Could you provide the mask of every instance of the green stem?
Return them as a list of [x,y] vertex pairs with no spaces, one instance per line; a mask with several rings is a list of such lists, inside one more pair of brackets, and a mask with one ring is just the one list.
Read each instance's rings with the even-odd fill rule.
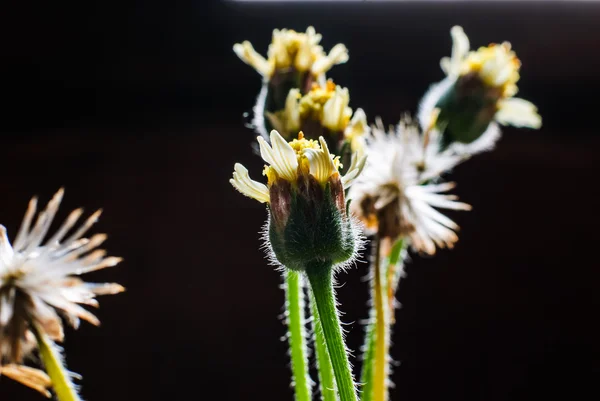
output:
[[304,296],[301,282],[302,278],[300,274],[296,272],[288,270],[285,275],[286,285],[286,313],[289,330],[288,336],[289,340],[292,374],[292,378],[294,385],[296,401],[311,401],[311,389],[308,368],[308,358],[306,340],[305,320],[304,311]]
[[35,336],[38,343],[39,352],[47,373],[51,379],[52,385],[58,401],[81,401],[73,384],[70,378],[70,374],[64,365],[63,359],[58,348],[54,342],[40,329],[36,324],[32,325]]
[[320,319],[314,296],[311,291],[310,303],[313,320],[314,340],[320,387],[322,401],[337,401],[336,390],[336,386],[333,368],[327,349],[326,341]]
[[[361,376],[361,382],[362,386],[361,391],[361,401],[373,401],[373,370],[375,355],[375,325],[370,321],[366,328],[365,343]],[[371,320],[375,319],[371,316]],[[372,313],[374,315],[374,309]]]
[[306,273],[310,283],[314,296],[327,347],[332,364],[339,394],[341,401],[357,401],[356,390],[346,348],[344,343],[341,326],[336,307],[336,301],[333,286],[333,272],[331,263],[328,261],[314,261],[306,265]]

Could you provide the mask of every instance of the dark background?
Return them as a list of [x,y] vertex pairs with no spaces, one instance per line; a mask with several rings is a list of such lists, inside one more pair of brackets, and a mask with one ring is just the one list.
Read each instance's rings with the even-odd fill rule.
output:
[[[450,27],[461,23],[475,46],[510,40],[523,62],[520,96],[537,103],[545,123],[540,131],[506,129],[497,149],[458,167],[452,175],[461,199],[474,205],[473,212],[451,214],[461,226],[460,241],[454,251],[442,251],[434,258],[414,257],[401,284],[392,355],[402,364],[394,369],[392,400],[468,400],[597,399],[600,358],[598,321],[599,293],[597,183],[599,169],[598,96],[600,89],[600,3],[570,2],[325,3],[256,5],[198,0],[193,2],[123,1],[116,5],[99,1],[71,4],[14,2],[1,12],[2,46],[1,178],[0,219],[13,239],[29,198],[36,193],[46,202],[61,185],[67,192],[59,217],[78,206],[105,211],[97,229],[110,233],[107,249],[126,260],[118,267],[89,275],[89,280],[118,281],[129,289],[125,294],[101,299],[101,328],[85,324],[76,332],[68,329],[66,344],[68,367],[83,374],[82,393],[86,400],[292,400],[285,344],[279,340],[286,330],[278,318],[283,301],[279,275],[263,259],[258,233],[266,214],[263,206],[236,193],[228,182],[235,161],[243,162],[257,179],[262,163],[249,149],[255,135],[244,126],[243,112],[249,111],[261,84],[258,74],[238,60],[230,48],[246,38],[264,55],[273,27],[303,30],[312,23],[323,36],[325,50],[342,41],[350,50],[350,63],[335,67],[329,75],[351,90],[351,107],[363,107],[371,120],[379,114],[386,123],[396,123],[402,111],[413,111],[429,84],[443,78],[438,59],[451,53]],[[366,316],[365,262],[340,278],[339,298],[348,330],[348,344],[358,356],[363,332],[359,321]],[[1,400],[41,400],[38,394],[0,377]]]

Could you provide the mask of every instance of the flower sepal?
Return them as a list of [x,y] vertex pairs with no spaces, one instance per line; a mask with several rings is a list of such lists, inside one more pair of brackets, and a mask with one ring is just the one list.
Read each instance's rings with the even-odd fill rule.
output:
[[284,180],[279,180],[271,186],[270,191],[271,198],[268,231],[268,236],[273,253],[278,262],[288,268],[295,271],[304,271],[307,265],[315,261],[328,261],[334,265],[340,264],[352,258],[355,253],[356,234],[351,220],[347,217],[343,186],[339,176],[330,178],[324,187],[311,175],[307,175],[304,179],[299,181],[297,189],[290,190],[289,184]]
[[443,134],[441,139],[444,147],[456,142],[466,144],[472,143],[484,134],[493,120],[498,110],[497,105],[502,96],[497,89],[486,87],[476,74],[470,74],[459,78],[442,93],[434,107],[439,111],[434,124]]

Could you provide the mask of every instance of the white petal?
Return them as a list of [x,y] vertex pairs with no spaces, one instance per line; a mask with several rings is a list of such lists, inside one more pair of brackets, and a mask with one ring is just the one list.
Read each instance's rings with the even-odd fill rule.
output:
[[336,44],[331,50],[328,55],[320,58],[316,60],[312,66],[311,70],[314,75],[318,76],[326,72],[331,69],[334,65],[341,64],[347,62],[349,58],[347,49],[345,45],[341,44]]
[[6,228],[2,225],[0,225],[0,273],[2,273],[10,264],[12,260],[14,253],[13,249],[7,236]]
[[67,245],[81,238],[98,220],[102,213],[102,209],[99,209],[91,215],[77,231],[76,231],[64,241],[64,245]]
[[352,161],[350,167],[346,173],[342,178],[342,183],[345,190],[352,185],[352,184],[361,173],[365,166],[367,160],[367,156],[360,156],[356,152],[352,157]]
[[53,197],[49,202],[45,210],[39,214],[34,227],[29,235],[28,241],[25,252],[30,252],[41,244],[49,229],[64,195],[64,190],[62,187]]
[[98,326],[100,322],[97,317],[85,309],[78,305],[65,299],[60,293],[56,291],[50,292],[38,292],[38,296],[45,302],[54,307],[62,310],[72,317],[77,317],[85,320],[89,322],[94,325]]
[[424,201],[430,205],[435,207],[456,210],[464,210],[468,211],[473,208],[468,204],[461,202],[454,201],[455,197],[456,196],[450,195],[431,194],[425,193],[418,194],[418,198]]
[[496,121],[504,125],[511,125],[519,127],[527,127],[537,129],[541,127],[542,121],[541,117],[537,112],[537,107],[532,103],[526,100],[518,98],[510,98],[499,103],[499,109],[495,117]]
[[31,223],[36,211],[37,207],[37,198],[33,197],[30,201],[22,223],[14,242],[14,250],[20,251],[25,246],[28,239],[29,231]]
[[349,96],[349,92],[347,88],[343,88],[336,86],[334,95],[324,104],[323,109],[322,125],[334,132],[343,130],[345,127],[341,125],[347,112],[348,106],[350,100]]
[[264,77],[270,77],[273,72],[273,65],[270,63],[262,56],[256,52],[250,42],[244,41],[243,43],[234,45],[233,49],[237,56],[243,61],[247,64],[251,66]]
[[304,149],[304,155],[308,158],[310,172],[320,183],[326,182],[336,169],[334,165],[326,143],[322,135],[319,139],[321,145],[321,149]]
[[451,59],[443,58],[440,64],[443,71],[449,76],[457,77],[460,72],[460,67],[469,50],[470,46],[469,40],[462,27],[458,26],[454,26],[451,30],[451,34],[453,42]]
[[412,203],[413,208],[424,214],[427,217],[447,227],[455,230],[459,228],[457,224],[449,218],[431,207],[427,203],[423,202],[417,202]]
[[269,202],[269,189],[263,184],[249,178],[248,170],[243,165],[236,163],[234,167],[233,179],[230,179],[230,182],[238,191],[247,196],[257,200],[262,203]]
[[261,157],[274,168],[279,176],[291,182],[295,180],[297,176],[298,162],[296,154],[294,150],[277,131],[272,130],[270,136],[272,147],[268,145],[262,137],[257,138],[260,148]]
[[74,226],[83,213],[83,209],[81,208],[73,211],[70,214],[59,229],[46,243],[49,245],[51,245],[55,243],[59,243],[63,238],[66,233]]

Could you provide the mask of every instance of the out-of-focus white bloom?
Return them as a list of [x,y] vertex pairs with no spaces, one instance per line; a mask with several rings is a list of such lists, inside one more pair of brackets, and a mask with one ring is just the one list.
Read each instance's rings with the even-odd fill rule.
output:
[[268,180],[268,186],[249,178],[248,170],[242,165],[236,162],[234,169],[233,178],[229,181],[238,191],[247,196],[255,199],[262,203],[270,202],[269,188],[279,179],[283,179],[293,186],[298,186],[298,181],[308,174],[324,187],[330,179],[340,179],[344,189],[350,186],[365,165],[365,157],[360,158],[355,155],[352,165],[344,176],[340,177],[338,170],[342,167],[338,158],[330,153],[325,141],[322,137],[317,141],[304,139],[302,132],[298,136],[298,138],[288,143],[275,129],[271,133],[271,146],[261,137],[256,138],[259,142],[261,157],[269,164],[265,168],[264,173]]
[[[451,30],[453,44],[451,57],[445,57],[440,60],[441,68],[447,75],[446,79],[432,87],[422,100],[419,113],[419,120],[423,128],[435,124],[433,111],[441,97],[458,82],[469,80],[473,77],[477,77],[486,88],[485,97],[489,100],[495,100],[494,120],[503,125],[510,125],[537,129],[541,127],[542,120],[534,104],[526,100],[514,97],[518,90],[517,83],[520,77],[519,72],[521,64],[509,42],[481,47],[475,51],[470,51],[470,42],[461,26],[454,26]],[[471,88],[473,84],[465,84]]]
[[320,44],[322,36],[316,33],[314,27],[308,27],[305,33],[297,32],[293,30],[285,29],[280,30],[276,29],[273,32],[272,42],[269,46],[267,59],[256,52],[250,42],[246,41],[234,45],[233,49],[240,59],[254,68],[266,79],[271,78],[278,69],[286,71],[292,68],[300,72],[310,72],[317,78],[337,64],[345,63],[348,59],[348,51],[343,44],[336,44],[327,55]]
[[380,121],[371,131],[371,135],[367,139],[366,154],[368,158],[365,168],[350,190],[348,197],[353,200],[350,208],[365,224],[368,230],[379,231],[379,235],[394,237],[403,236],[409,238],[412,248],[433,255],[438,247],[452,247],[458,238],[455,232],[459,228],[454,222],[435,209],[470,210],[470,205],[456,201],[456,196],[444,194],[454,187],[454,183],[438,183],[439,175],[451,169],[463,160],[462,156],[451,150],[440,151],[439,144],[435,137],[425,137],[421,135],[417,126],[408,120],[403,120],[397,127],[386,132]]
[[72,212],[54,234],[47,235],[63,197],[64,190],[60,189],[33,223],[37,207],[36,197],[31,200],[22,224],[12,245],[9,241],[4,226],[0,226],[0,364],[6,369],[6,364],[19,363],[36,345],[32,330],[33,324],[53,341],[63,341],[63,327],[58,311],[76,328],[81,318],[95,325],[100,324],[96,317],[78,304],[97,306],[96,295],[115,294],[125,290],[122,286],[112,283],[86,283],[76,276],[116,265],[122,258],[106,257],[106,251],[97,248],[106,240],[106,234],[97,234],[88,239],[82,237],[97,220],[101,211],[94,212],[80,227],[74,227],[83,212],[81,208]]

